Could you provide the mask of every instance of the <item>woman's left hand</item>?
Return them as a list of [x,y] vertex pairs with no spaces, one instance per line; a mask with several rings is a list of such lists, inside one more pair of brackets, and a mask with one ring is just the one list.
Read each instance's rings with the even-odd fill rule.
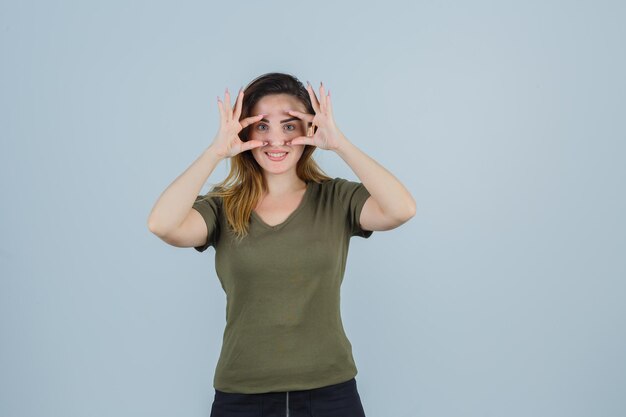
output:
[[307,89],[316,115],[313,115],[293,110],[287,110],[288,114],[295,116],[307,123],[307,126],[312,123],[311,130],[315,125],[318,128],[312,136],[308,136],[308,132],[303,136],[292,139],[289,143],[293,145],[312,145],[327,150],[337,150],[342,142],[346,140],[346,138],[336,125],[333,116],[330,92],[326,95],[322,82],[320,85],[320,91],[321,101],[318,101],[312,86],[307,80]]

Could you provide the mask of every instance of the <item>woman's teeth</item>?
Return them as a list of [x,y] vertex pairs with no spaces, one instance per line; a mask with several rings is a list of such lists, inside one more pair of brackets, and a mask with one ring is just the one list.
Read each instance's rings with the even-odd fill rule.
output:
[[267,155],[270,160],[277,161],[283,160],[286,156],[287,152],[278,153],[274,153],[266,152]]

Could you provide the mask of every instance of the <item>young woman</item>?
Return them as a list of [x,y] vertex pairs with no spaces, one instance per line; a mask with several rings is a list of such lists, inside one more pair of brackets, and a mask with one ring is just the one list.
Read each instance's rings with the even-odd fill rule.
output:
[[[200,252],[214,246],[216,272],[227,297],[226,322],[222,347],[213,382],[215,390],[211,417],[280,416],[365,417],[355,379],[357,372],[350,343],[343,329],[340,312],[340,288],[345,269],[349,243],[351,236],[370,237],[372,232],[394,229],[415,215],[416,204],[409,192],[393,175],[348,140],[338,128],[333,117],[331,98],[320,82],[319,99],[309,82],[306,87],[291,74],[269,73],[257,78],[239,92],[233,109],[227,89],[223,103],[218,96],[220,128],[211,145],[160,196],[149,217],[149,229],[166,243],[178,247],[193,247]],[[362,182],[327,177],[311,157],[316,148],[336,152],[350,167]],[[221,160],[231,161],[230,174],[205,196],[199,195],[200,189]]]

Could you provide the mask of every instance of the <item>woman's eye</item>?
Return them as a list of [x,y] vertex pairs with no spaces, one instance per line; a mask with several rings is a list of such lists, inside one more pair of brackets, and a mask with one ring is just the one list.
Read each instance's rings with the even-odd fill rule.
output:
[[[296,129],[295,125],[291,124],[289,124],[285,125],[286,129],[288,127],[287,131],[292,131]],[[257,129],[260,130],[266,130],[266,125],[264,124],[259,124],[258,126],[257,124]]]

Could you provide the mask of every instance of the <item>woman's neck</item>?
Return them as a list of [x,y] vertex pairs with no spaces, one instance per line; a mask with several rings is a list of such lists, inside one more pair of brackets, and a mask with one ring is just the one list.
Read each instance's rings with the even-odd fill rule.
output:
[[266,174],[265,178],[268,188],[267,195],[276,196],[276,197],[286,195],[297,192],[306,187],[306,183],[302,180],[294,173],[292,175],[285,173],[281,174]]

